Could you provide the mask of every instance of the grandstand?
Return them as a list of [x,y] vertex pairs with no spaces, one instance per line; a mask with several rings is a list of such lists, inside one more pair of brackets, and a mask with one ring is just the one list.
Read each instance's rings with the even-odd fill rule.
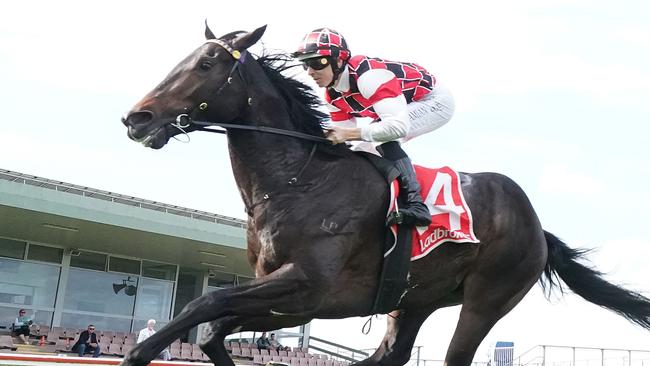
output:
[[[71,348],[82,329],[76,329],[55,327],[50,329],[42,328],[40,334],[34,334],[33,338],[42,340],[29,345],[17,344],[11,336],[5,335],[0,335],[0,365],[5,365],[4,361],[31,360],[24,355],[49,355],[50,358],[35,358],[36,362],[58,362],[52,356],[57,356],[61,358],[60,362],[71,362],[67,357],[77,358]],[[238,364],[264,365],[270,362],[283,363],[293,366],[346,366],[350,363],[337,355],[310,352],[309,347],[295,347],[291,350],[259,349],[254,343],[226,340],[224,345]],[[98,331],[101,354],[104,358],[120,359],[136,344],[137,334],[108,331]],[[169,346],[172,361],[199,362],[210,362],[197,344],[183,342],[177,340]]]
[[[248,281],[254,276],[246,260],[245,222],[234,218],[28,175],[0,169],[0,330],[9,328],[19,308],[25,308],[37,324],[47,327],[84,328],[90,323],[106,331],[129,333],[142,329],[149,318],[157,319],[158,326],[164,325],[190,301],[205,293]],[[197,334],[196,329],[186,336],[186,341],[195,341]]]

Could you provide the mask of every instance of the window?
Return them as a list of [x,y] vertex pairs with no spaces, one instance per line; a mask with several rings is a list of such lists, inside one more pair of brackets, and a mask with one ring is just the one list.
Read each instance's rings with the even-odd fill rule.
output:
[[165,281],[141,278],[138,290],[135,315],[137,318],[146,319],[152,318],[158,321],[164,321],[169,320],[173,293],[173,282],[169,282]]
[[60,267],[48,264],[32,263],[0,258],[0,302],[3,303],[25,305],[31,305],[47,307],[53,307],[55,302],[56,294],[60,271]]
[[[0,327],[4,327],[8,330],[18,316],[18,311],[23,307],[0,306]],[[33,310],[26,307],[26,315],[31,318],[34,322],[34,324],[51,326],[53,311],[37,310]]]
[[169,264],[155,262],[143,260],[142,263],[142,276],[149,277],[164,280],[175,281],[176,279],[177,266]]
[[32,260],[47,262],[55,263],[60,264],[62,261],[63,251],[62,249],[44,246],[32,244],[30,244],[27,256],[27,259]]
[[[147,321],[152,318],[149,318],[145,319],[134,319],[133,324],[133,331],[136,332],[147,327]],[[158,330],[168,323],[168,321],[160,321],[157,319],[153,319],[156,320],[155,328],[153,328],[157,331]]]
[[0,257],[5,257],[19,259],[24,259],[24,255],[25,251],[26,243],[22,241],[18,241],[4,238],[0,238]]
[[140,273],[140,260],[135,260],[116,257],[109,257],[109,271],[128,273],[139,275]]
[[133,314],[136,294],[139,280],[137,276],[133,276],[71,268],[66,289],[64,304],[64,311],[79,311],[129,316]]
[[210,271],[209,273],[208,286],[215,288],[225,288],[232,287],[235,282],[235,274],[224,273],[215,271]]
[[89,323],[95,325],[96,331],[108,330],[130,333],[131,323],[131,319],[123,317],[112,317],[104,315],[94,315],[64,312],[61,321],[61,326],[68,328],[84,329],[88,327]]
[[254,280],[254,278],[238,275],[237,278],[237,284],[242,285],[247,283],[253,280]]
[[90,252],[82,252],[77,256],[72,256],[70,265],[73,267],[83,268],[104,271],[106,270],[106,264],[107,256],[103,254],[96,253]]

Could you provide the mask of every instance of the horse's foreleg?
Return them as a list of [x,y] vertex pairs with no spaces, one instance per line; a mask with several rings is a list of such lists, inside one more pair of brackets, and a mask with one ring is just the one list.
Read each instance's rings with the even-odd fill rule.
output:
[[234,366],[234,363],[228,353],[224,345],[225,337],[229,334],[233,324],[241,317],[233,316],[227,316],[215,321],[210,322],[204,331],[200,338],[199,345],[202,350],[210,359],[215,365],[224,366]]
[[249,317],[233,316],[223,317],[217,320],[210,322],[199,344],[202,350],[210,359],[215,365],[224,366],[233,366],[234,364],[224,346],[224,341],[226,336],[234,332],[245,331],[268,331],[277,329],[297,326],[309,322],[311,318],[289,316],[285,315],[272,315],[272,316],[248,318]]
[[126,366],[144,366],[156,357],[159,353],[176,339],[197,325],[227,316],[258,317],[262,315],[267,316],[275,314],[283,314],[308,318],[318,307],[327,291],[329,285],[323,277],[309,276],[294,265],[285,265],[271,275],[246,285],[208,293],[190,302],[181,313],[158,332],[145,341],[135,346],[126,356],[121,365]]
[[375,365],[393,365],[400,366],[406,364],[409,360],[411,355],[411,351],[420,327],[422,324],[432,312],[432,310],[425,311],[401,310],[397,310],[388,314],[387,329],[382,342],[373,355],[366,359],[355,364],[355,366],[360,365],[366,366]]

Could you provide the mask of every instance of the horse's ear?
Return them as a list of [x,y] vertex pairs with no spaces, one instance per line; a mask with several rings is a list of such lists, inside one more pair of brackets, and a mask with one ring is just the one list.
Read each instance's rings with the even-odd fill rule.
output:
[[239,50],[243,50],[247,49],[259,41],[266,29],[266,25],[258,28],[252,32],[246,33],[236,39],[233,44],[234,48]]
[[210,29],[207,22],[207,17],[205,20],[205,35],[206,39],[216,39],[216,37]]

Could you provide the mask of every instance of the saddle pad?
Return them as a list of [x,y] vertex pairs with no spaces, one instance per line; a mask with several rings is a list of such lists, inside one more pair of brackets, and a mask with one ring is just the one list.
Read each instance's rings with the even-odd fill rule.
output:
[[[449,167],[444,167],[432,169],[414,165],[415,172],[421,187],[421,194],[431,214],[432,222],[428,227],[416,227],[413,237],[411,256],[411,262],[425,256],[444,242],[454,242],[477,243],[481,242],[476,238],[473,229],[473,224],[471,212],[464,199],[460,185],[460,178],[458,173]],[[389,207],[389,213],[398,208],[396,197],[397,184],[391,184],[391,203]],[[396,234],[396,229],[392,228],[393,233]]]

